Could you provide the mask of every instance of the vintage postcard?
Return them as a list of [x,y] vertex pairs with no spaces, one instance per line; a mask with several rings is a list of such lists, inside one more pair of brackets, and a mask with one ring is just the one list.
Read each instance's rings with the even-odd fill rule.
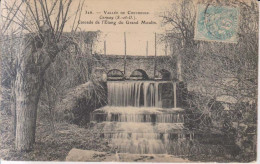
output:
[[11,161],[120,162],[161,162],[182,163],[215,162],[227,163],[240,162],[257,162],[257,112],[259,9],[257,0],[91,0],[1,0],[1,16],[1,46],[1,83],[0,162]]

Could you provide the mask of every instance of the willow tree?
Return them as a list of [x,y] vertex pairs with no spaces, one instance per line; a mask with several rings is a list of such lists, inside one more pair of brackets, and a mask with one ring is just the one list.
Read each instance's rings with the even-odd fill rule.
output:
[[14,90],[14,94],[13,98],[14,102],[15,118],[16,135],[15,142],[16,149],[20,151],[27,151],[32,149],[35,142],[35,137],[37,113],[37,108],[44,81],[44,76],[46,71],[55,60],[56,56],[64,50],[72,42],[69,38],[63,36],[65,26],[70,18],[74,19],[71,24],[71,33],[75,32],[78,28],[77,20],[80,20],[82,8],[84,1],[78,1],[77,7],[72,14],[71,9],[73,4],[72,0],[26,0],[14,1],[16,0],[9,1],[5,0],[1,1],[2,15],[1,14],[2,20],[1,32],[2,36],[10,35],[10,31],[15,32],[17,37],[22,37],[22,47],[15,57],[15,76],[14,76],[12,89]]

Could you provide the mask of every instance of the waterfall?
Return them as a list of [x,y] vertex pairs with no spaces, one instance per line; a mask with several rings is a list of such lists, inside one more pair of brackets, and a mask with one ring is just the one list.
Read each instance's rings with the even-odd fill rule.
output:
[[128,106],[141,107],[162,107],[161,94],[159,91],[159,84],[166,83],[166,82],[145,81],[110,81],[107,83],[108,89],[108,105],[111,106],[119,106],[124,107]]
[[[171,146],[174,147],[175,153],[179,154],[180,141],[186,136],[184,129],[184,118],[183,109],[179,108],[176,108],[176,84],[168,81],[107,81],[108,95],[108,106],[103,107],[94,111],[91,119],[97,122],[97,129],[102,129],[101,137],[102,136],[110,139],[110,143],[121,153],[147,154],[164,154],[172,150]],[[164,104],[168,104],[167,108]]]

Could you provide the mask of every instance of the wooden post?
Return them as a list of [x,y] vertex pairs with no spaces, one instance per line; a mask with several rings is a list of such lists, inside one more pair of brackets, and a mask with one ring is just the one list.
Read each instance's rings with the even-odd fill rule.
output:
[[173,86],[174,94],[174,108],[178,107],[177,106],[177,98],[176,87],[176,83],[175,81]]
[[167,41],[165,41],[165,56],[167,56],[167,52],[168,48]]
[[146,43],[146,58],[148,55],[148,40]]
[[124,32],[124,47],[125,51],[124,62],[124,75],[126,75],[126,52],[127,54],[126,49],[126,32]]
[[106,55],[106,41],[104,41],[104,55]]
[[181,50],[177,55],[177,76],[179,81],[183,81],[182,74],[182,56],[181,55],[185,53],[185,50],[183,40],[181,43],[181,48],[182,46]]
[[93,55],[93,42],[91,42],[90,49],[91,55]]
[[154,79],[156,76],[156,67],[157,63],[156,63],[157,49],[156,36],[156,32],[155,35],[155,51],[154,64]]

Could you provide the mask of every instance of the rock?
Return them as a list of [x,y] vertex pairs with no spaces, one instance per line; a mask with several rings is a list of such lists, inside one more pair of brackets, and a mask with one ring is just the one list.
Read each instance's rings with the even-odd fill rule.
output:
[[95,162],[116,162],[114,161],[121,162],[190,162],[190,161],[186,159],[178,158],[172,155],[162,154],[136,154],[120,153],[112,154],[104,152],[101,152],[89,150],[84,150],[73,148],[68,154],[66,158],[66,161],[76,161]]
[[57,111],[70,111],[78,104],[76,104],[78,99],[79,99],[86,96],[86,94],[88,94],[93,91],[93,84],[90,80],[89,82],[82,84],[76,87],[72,88],[67,91],[67,93],[64,93],[63,97],[61,97],[61,100],[56,104],[55,109]]
[[121,153],[119,154],[120,162],[154,162],[159,163],[164,162],[162,163],[168,162],[181,163],[186,162],[190,162],[189,160],[181,158],[176,157],[172,155],[164,154],[135,154]]
[[66,158],[66,161],[78,161],[93,162],[110,161],[110,162],[114,161],[118,161],[114,153],[113,155],[105,152],[101,152],[89,150],[84,150],[73,148],[68,154]]

